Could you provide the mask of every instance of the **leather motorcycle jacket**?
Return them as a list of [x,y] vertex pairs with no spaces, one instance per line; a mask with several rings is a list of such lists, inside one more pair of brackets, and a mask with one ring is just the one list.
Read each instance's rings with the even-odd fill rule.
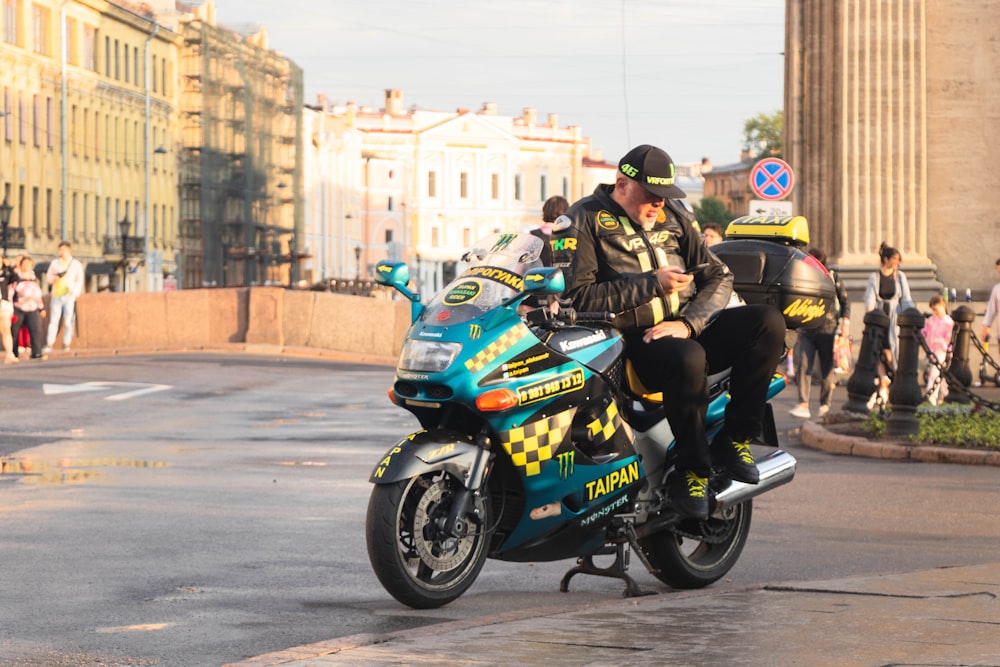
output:
[[[728,305],[733,291],[733,276],[726,265],[707,249],[693,225],[693,215],[677,201],[667,200],[656,223],[648,231],[632,220],[612,198],[613,185],[599,185],[593,194],[576,202],[553,224],[553,265],[564,270],[567,288],[563,294],[578,311],[614,312],[619,329],[647,328],[663,320],[680,319],[687,323],[695,338],[708,326],[714,315]],[[653,270],[666,265],[684,270],[700,265],[690,286],[680,293],[665,295]]]

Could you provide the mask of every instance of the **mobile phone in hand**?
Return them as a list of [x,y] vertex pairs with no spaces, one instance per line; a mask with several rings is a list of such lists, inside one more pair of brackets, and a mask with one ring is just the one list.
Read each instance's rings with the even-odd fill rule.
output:
[[691,274],[696,273],[700,271],[709,267],[709,263],[702,263],[688,268],[683,272],[686,274]]

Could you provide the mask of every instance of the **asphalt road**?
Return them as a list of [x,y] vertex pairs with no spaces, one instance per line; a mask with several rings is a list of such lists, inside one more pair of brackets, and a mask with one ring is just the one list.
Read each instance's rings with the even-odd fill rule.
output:
[[[395,440],[416,428],[416,421],[384,398],[393,373],[389,368],[300,358],[238,354],[167,354],[161,355],[59,359],[0,368],[0,454],[5,466],[0,484],[0,665],[214,665],[302,644],[364,632],[384,633],[517,609],[598,601],[621,595],[622,586],[615,580],[577,576],[568,595],[558,593],[559,578],[572,562],[520,564],[490,561],[468,594],[445,609],[418,612],[399,605],[381,589],[369,567],[363,533],[370,467]],[[779,431],[800,462],[796,481],[756,500],[752,536],[742,559],[721,586],[897,572],[995,561],[995,545],[1000,542],[1000,514],[993,511],[998,473],[995,468],[914,464],[837,457],[803,449],[790,431],[799,421],[786,415],[795,400],[788,390],[778,400]],[[633,559],[632,573],[645,589],[670,594]]]

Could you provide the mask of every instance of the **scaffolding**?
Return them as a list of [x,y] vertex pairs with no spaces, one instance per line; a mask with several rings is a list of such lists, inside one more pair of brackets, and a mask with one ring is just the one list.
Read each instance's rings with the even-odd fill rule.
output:
[[184,287],[278,284],[288,285],[297,279],[303,211],[301,207],[302,157],[298,150],[302,129],[303,81],[301,69],[282,55],[255,45],[237,33],[196,20],[184,26],[184,48],[182,53],[180,218],[179,263]]

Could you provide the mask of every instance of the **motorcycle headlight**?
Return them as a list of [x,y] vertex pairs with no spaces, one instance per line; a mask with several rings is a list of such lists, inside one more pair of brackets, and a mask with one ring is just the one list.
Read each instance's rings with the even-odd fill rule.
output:
[[461,343],[418,340],[407,340],[404,345],[401,352],[398,365],[399,369],[421,372],[437,373],[446,370],[458,355],[462,348]]

